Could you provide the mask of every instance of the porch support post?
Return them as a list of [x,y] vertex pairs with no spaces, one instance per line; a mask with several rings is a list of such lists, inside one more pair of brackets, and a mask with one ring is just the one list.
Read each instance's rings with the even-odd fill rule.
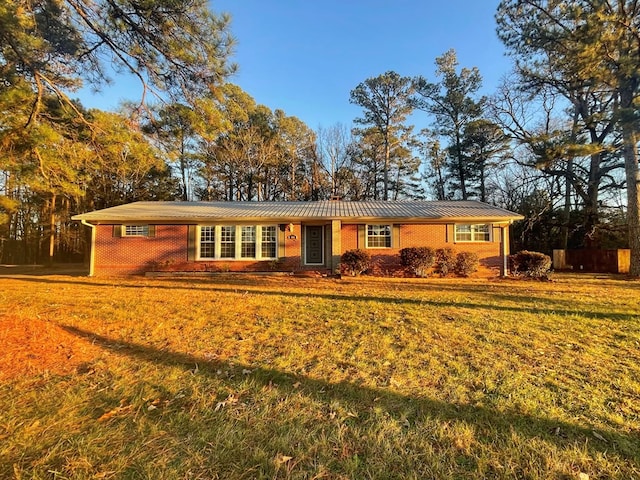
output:
[[501,237],[500,247],[501,253],[501,273],[500,271],[502,277],[507,277],[509,273],[508,268],[508,257],[509,251],[508,244],[509,246],[508,231],[509,225],[503,225],[500,227]]
[[97,226],[90,223],[85,220],[81,220],[81,224],[82,224],[90,228],[91,234],[91,240],[89,262],[89,276],[93,277],[95,273],[96,244],[96,234]]
[[331,246],[331,264],[330,266],[333,273],[338,274],[340,273],[340,264],[342,248],[341,245],[341,220],[332,220],[331,227],[332,225]]

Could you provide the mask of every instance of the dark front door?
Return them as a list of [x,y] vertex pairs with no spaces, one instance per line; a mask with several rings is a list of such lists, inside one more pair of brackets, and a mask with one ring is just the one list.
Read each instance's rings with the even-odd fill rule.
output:
[[323,254],[324,244],[324,226],[305,226],[305,258],[306,264],[323,264],[324,262]]

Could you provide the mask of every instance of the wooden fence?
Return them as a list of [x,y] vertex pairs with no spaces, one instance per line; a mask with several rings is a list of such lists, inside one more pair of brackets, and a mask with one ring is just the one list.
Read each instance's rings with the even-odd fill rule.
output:
[[604,273],[628,273],[630,264],[630,249],[605,250],[584,249],[582,250],[553,250],[553,266],[555,270],[567,270]]

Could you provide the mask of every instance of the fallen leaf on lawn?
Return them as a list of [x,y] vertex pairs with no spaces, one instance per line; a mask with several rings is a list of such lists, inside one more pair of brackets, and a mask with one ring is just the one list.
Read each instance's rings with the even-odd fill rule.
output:
[[215,408],[214,411],[216,412],[225,407],[229,404],[233,404],[238,402],[238,398],[233,394],[230,394],[225,400],[217,403]]
[[99,417],[97,421],[102,422],[107,421],[116,416],[122,415],[127,413],[133,409],[133,405],[128,405],[124,406],[120,406],[115,408]]
[[295,382],[293,385],[293,388],[296,389],[300,387],[301,383],[302,382],[297,381],[299,382]]
[[95,474],[93,474],[93,478],[98,479],[100,479],[110,477],[111,477],[118,472],[115,471],[108,471],[104,472],[100,472]]
[[293,457],[280,454],[278,454],[275,460],[275,462],[277,465],[281,465],[288,462],[293,459]]
[[602,435],[595,431],[592,431],[594,437],[606,443],[607,443],[607,441]]

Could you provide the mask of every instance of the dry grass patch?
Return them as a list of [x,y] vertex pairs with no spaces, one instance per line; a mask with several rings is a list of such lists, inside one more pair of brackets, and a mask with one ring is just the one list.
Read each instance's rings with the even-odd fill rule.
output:
[[77,369],[81,370],[102,352],[88,340],[73,334],[56,324],[37,319],[27,319],[8,316],[0,318],[0,366],[0,382],[45,375],[62,375],[69,374]]
[[566,275],[551,283],[471,279],[312,279],[232,276],[207,279],[95,279],[58,276],[0,280],[0,325],[19,326],[32,334],[28,344],[11,343],[4,358],[34,355],[55,344],[68,345],[73,353],[58,371],[52,367],[18,370],[16,361],[0,387],[0,478],[506,478],[640,478],[640,282]]

